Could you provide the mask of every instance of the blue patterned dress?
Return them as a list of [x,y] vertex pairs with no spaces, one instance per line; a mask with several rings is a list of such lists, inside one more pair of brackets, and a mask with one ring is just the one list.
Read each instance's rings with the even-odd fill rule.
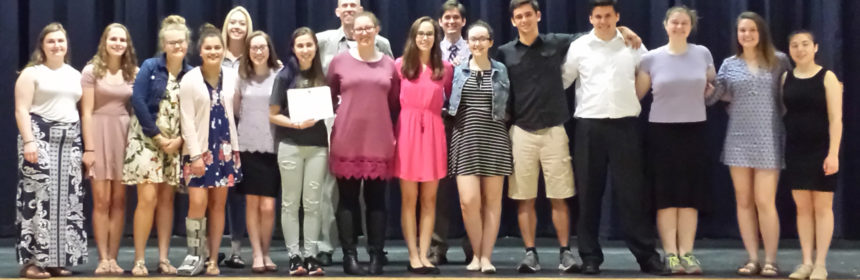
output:
[[745,61],[736,55],[725,59],[717,74],[715,92],[708,100],[710,104],[721,98],[730,101],[728,126],[722,156],[722,162],[729,166],[769,169],[782,169],[784,165],[783,147],[784,143],[784,127],[782,121],[782,111],[779,93],[779,84],[781,75],[790,68],[787,56],[783,53],[776,52],[777,64],[771,69],[760,68],[755,72],[750,71]]
[[215,89],[210,84],[206,83],[207,88],[210,93],[210,120],[208,142],[208,150],[203,153],[201,157],[206,167],[206,171],[202,177],[193,176],[191,172],[191,164],[190,155],[183,156],[183,181],[187,187],[202,187],[206,188],[225,187],[231,187],[236,183],[241,181],[242,175],[240,168],[241,166],[238,151],[232,151],[231,137],[228,118],[224,105],[222,94],[222,81],[220,75],[218,85]]

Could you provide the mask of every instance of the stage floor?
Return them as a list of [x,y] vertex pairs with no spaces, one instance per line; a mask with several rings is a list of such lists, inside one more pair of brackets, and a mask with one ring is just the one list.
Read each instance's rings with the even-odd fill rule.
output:
[[[601,268],[602,274],[587,277],[580,274],[560,274],[556,268],[558,264],[558,250],[553,239],[538,239],[538,249],[543,270],[536,274],[519,274],[514,270],[523,253],[520,238],[501,238],[494,252],[494,263],[498,269],[495,275],[467,272],[463,264],[464,256],[459,246],[449,249],[448,257],[451,264],[440,266],[442,273],[432,279],[488,278],[526,278],[530,279],[553,278],[607,278],[612,279],[655,278],[653,276],[639,272],[635,260],[621,241],[603,241],[605,261]],[[745,261],[745,253],[739,240],[697,240],[695,251],[701,262],[705,273],[699,278],[739,278],[734,272],[736,267]],[[860,279],[860,241],[835,240],[828,258],[829,279]],[[221,268],[222,277],[238,277],[271,278],[288,276],[287,269],[288,260],[282,240],[274,240],[271,256],[280,267],[279,273],[252,274],[250,270],[251,253],[248,244],[243,249],[242,256],[249,265],[244,269]],[[387,241],[386,251],[391,262],[385,268],[385,274],[373,279],[422,279],[406,272],[407,254],[403,241]],[[800,253],[797,240],[782,240],[778,260],[782,278],[786,278],[800,261]],[[0,277],[18,278],[19,265],[15,261],[14,239],[7,238],[0,241]],[[77,277],[93,277],[93,271],[97,263],[97,253],[94,242],[90,240],[89,263],[71,268]],[[134,251],[130,236],[124,240],[118,260],[120,265],[127,270],[131,270]],[[174,265],[178,265],[185,253],[184,238],[174,237],[170,258]],[[340,264],[341,255],[338,249],[333,257],[335,264],[326,268],[326,280],[344,276]],[[157,263],[157,250],[154,245],[155,238],[152,238],[147,249],[147,265],[153,277],[158,276],[154,271]],[[367,261],[367,254],[360,248],[360,261]],[[222,252],[229,249],[229,242],[225,240]],[[678,279],[688,279],[691,277],[672,277]],[[460,244],[460,240],[454,240],[452,244]],[[574,239],[571,244],[576,244]]]

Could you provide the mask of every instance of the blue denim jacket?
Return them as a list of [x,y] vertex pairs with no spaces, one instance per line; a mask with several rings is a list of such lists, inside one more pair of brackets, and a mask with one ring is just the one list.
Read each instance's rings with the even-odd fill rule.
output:
[[[491,59],[491,63],[493,87],[492,110],[493,119],[499,121],[507,121],[510,115],[507,109],[510,87],[510,83],[507,72],[507,68],[501,63],[495,60]],[[458,65],[454,71],[454,75],[452,85],[452,92],[448,101],[447,112],[450,116],[455,116],[458,109],[463,88],[470,75],[471,72],[468,61]]]
[[[140,123],[144,134],[149,137],[153,137],[160,134],[160,129],[155,125],[160,102],[164,96],[169,75],[166,66],[166,56],[162,53],[161,55],[145,60],[140,67],[133,86],[133,93],[131,98],[131,102],[134,112]],[[192,67],[183,61],[182,69],[178,75],[177,81],[181,79],[187,71],[191,70]]]

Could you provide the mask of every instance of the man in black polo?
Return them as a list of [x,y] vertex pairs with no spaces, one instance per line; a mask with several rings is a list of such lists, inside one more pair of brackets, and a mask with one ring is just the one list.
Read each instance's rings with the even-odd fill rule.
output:
[[[512,114],[512,126],[510,130],[514,162],[514,172],[509,178],[508,197],[518,201],[518,221],[526,251],[525,256],[516,269],[522,273],[534,273],[541,269],[535,248],[536,214],[534,206],[537,193],[539,173],[543,172],[546,185],[546,194],[551,203],[552,217],[560,247],[559,271],[568,272],[579,270],[575,258],[569,247],[569,211],[566,200],[574,195],[573,173],[567,135],[563,124],[572,117],[563,85],[561,67],[570,44],[582,34],[540,34],[538,28],[541,15],[537,0],[512,0],[510,4],[511,22],[517,29],[519,38],[500,46],[496,59],[507,65],[511,87],[509,104]],[[640,38],[625,28],[618,28],[638,49]]]

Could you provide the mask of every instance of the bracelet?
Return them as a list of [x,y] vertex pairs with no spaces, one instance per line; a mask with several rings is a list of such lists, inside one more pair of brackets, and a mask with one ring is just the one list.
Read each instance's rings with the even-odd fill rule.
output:
[[84,152],[94,152],[94,150],[92,149],[85,149]]
[[190,157],[190,161],[195,161],[201,158],[202,155],[200,154],[193,156]]
[[22,146],[27,144],[35,142],[35,140],[27,140],[29,141],[24,141],[22,145]]

